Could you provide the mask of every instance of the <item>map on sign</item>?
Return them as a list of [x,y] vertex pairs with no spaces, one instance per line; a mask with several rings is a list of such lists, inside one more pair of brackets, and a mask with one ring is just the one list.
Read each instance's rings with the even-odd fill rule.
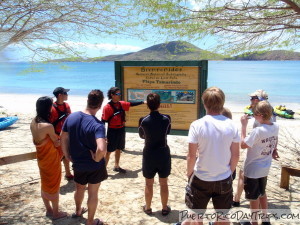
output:
[[178,104],[182,103],[187,104],[195,104],[196,95],[196,91],[194,90],[167,90],[147,89],[127,89],[128,91],[127,95],[128,97],[128,101],[134,102],[141,101],[146,101],[147,95],[150,93],[155,93],[159,95],[161,99],[161,103],[169,103]]

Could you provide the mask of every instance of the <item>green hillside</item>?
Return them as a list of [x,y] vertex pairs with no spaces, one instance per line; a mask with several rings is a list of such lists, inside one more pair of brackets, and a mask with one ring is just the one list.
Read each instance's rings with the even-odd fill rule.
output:
[[148,48],[141,50],[137,52],[129,53],[122,55],[112,55],[101,58],[102,61],[168,61],[173,60],[177,61],[184,60],[202,60],[206,59],[215,60],[219,60],[225,58],[222,55],[207,51],[199,48],[187,42],[177,41],[169,42],[152,46]]
[[285,50],[274,50],[272,51],[260,51],[244,53],[240,55],[235,56],[230,58],[226,58],[229,60],[300,60],[300,53],[298,52],[289,51]]
[[263,51],[250,52],[235,56],[229,57],[198,48],[198,47],[187,42],[179,41],[172,41],[170,42],[154,45],[148,48],[146,48],[137,52],[125,53],[127,54],[112,55],[101,57],[97,57],[85,59],[77,57],[52,60],[52,62],[63,62],[78,61],[83,62],[106,61],[178,61],[201,60],[300,60],[300,53],[296,52],[283,50]]

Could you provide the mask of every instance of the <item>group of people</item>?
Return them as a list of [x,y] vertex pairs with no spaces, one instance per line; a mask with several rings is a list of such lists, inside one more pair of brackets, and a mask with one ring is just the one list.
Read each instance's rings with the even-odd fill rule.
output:
[[[241,134],[239,135],[237,128],[231,120],[231,112],[223,107],[225,100],[225,96],[222,90],[216,87],[212,87],[205,90],[202,96],[202,101],[204,105],[207,115],[191,124],[188,135],[189,149],[187,157],[187,170],[188,184],[186,188],[185,200],[187,207],[191,209],[192,213],[203,213],[211,199],[215,209],[221,211],[223,215],[229,212],[230,208],[240,206],[239,200],[243,190],[245,190],[245,198],[250,201],[250,209],[252,213],[251,221],[243,221],[239,224],[258,224],[258,213],[262,213],[262,224],[266,225],[271,223],[267,218],[267,211],[268,207],[266,191],[267,178],[271,164],[272,158],[278,159],[277,147],[279,126],[274,122],[273,109],[269,102],[267,93],[263,90],[258,90],[250,94],[251,108],[255,120],[253,129],[247,136],[247,126],[249,119],[253,116],[245,115],[241,116]],[[244,163],[244,168],[240,170],[237,191],[233,200],[233,193],[232,182],[239,157],[239,147],[248,151]],[[200,219],[187,219],[177,224],[203,224]],[[211,224],[230,224],[226,217],[220,216],[218,220]]]
[[[59,211],[59,190],[61,178],[61,161],[63,157],[66,173],[66,179],[74,179],[75,185],[74,199],[76,208],[72,218],[82,217],[84,213],[88,213],[86,224],[103,224],[101,220],[94,218],[98,202],[98,192],[100,185],[108,176],[106,169],[111,153],[115,151],[115,164],[113,170],[120,173],[126,173],[126,169],[119,167],[121,151],[125,148],[125,132],[126,112],[132,107],[146,103],[150,114],[140,118],[138,131],[141,138],[145,139],[143,153],[142,172],[145,179],[145,204],[142,209],[148,216],[152,214],[151,204],[153,195],[153,186],[155,174],[159,175],[160,192],[162,208],[161,213],[164,217],[172,211],[168,203],[169,192],[168,187],[168,177],[171,172],[171,156],[169,147],[167,143],[167,137],[171,129],[171,116],[159,113],[160,97],[157,93],[150,93],[147,97],[146,102],[131,102],[121,101],[121,90],[117,87],[111,87],[106,95],[110,101],[103,108],[101,121],[95,115],[100,110],[104,97],[101,90],[93,90],[88,94],[87,105],[83,111],[71,113],[70,107],[66,102],[69,89],[58,87],[53,92],[57,99],[54,104],[51,97],[42,97],[37,100],[36,105],[37,114],[31,124],[31,131],[36,149],[41,178],[41,196],[46,208],[46,215],[54,220],[65,217],[67,213]],[[229,210],[233,206],[239,206],[239,199],[244,188],[247,197],[250,201],[250,210],[262,209],[266,214],[267,206],[267,198],[265,192],[267,177],[271,163],[272,157],[276,159],[279,157],[276,150],[278,138],[278,126],[274,121],[272,108],[267,100],[267,94],[261,89],[251,95],[251,106],[256,126],[250,134],[246,135],[247,124],[249,119],[247,115],[241,117],[241,136],[231,119],[231,111],[224,108],[225,96],[222,90],[216,87],[212,87],[205,90],[201,98],[206,111],[207,115],[193,122],[190,126],[188,137],[187,173],[188,181],[186,189],[185,203],[192,211],[198,209],[205,210],[211,198],[215,209]],[[240,146],[248,149],[244,167],[239,173],[238,188],[235,197],[233,198],[232,182],[239,159]],[[81,206],[86,188],[88,192],[87,208]],[[202,224],[202,221],[193,221],[191,219],[180,222],[185,225],[192,223]],[[72,162],[74,176],[70,171],[69,162]],[[105,122],[109,123],[106,133]],[[252,224],[256,225],[257,221],[253,219]],[[268,220],[262,223],[269,224]],[[221,223],[217,220],[215,224]]]
[[[121,101],[121,93],[119,87],[112,87],[108,92],[108,99],[112,100],[103,109],[102,121],[96,118],[96,114],[100,109],[102,105],[104,97],[102,91],[98,90],[93,90],[88,94],[87,105],[83,111],[71,113],[70,106],[65,102],[68,98],[69,89],[58,87],[52,92],[56,98],[56,102],[54,104],[52,98],[45,96],[38,99],[36,103],[36,110],[37,114],[30,126],[33,138],[33,142],[36,146],[38,163],[41,177],[41,196],[46,208],[46,216],[50,217],[54,220],[66,217],[67,213],[59,211],[59,195],[61,176],[61,159],[64,163],[66,180],[75,180],[75,189],[74,198],[76,207],[75,211],[72,215],[73,218],[80,217],[88,211],[87,225],[103,223],[98,219],[94,219],[95,214],[98,202],[98,192],[101,182],[108,177],[106,168],[111,152],[115,152],[115,166],[113,170],[120,173],[127,173],[119,165],[121,151],[125,146],[125,111],[128,111],[130,107],[144,104],[144,102],[129,102]],[[82,207],[86,187],[88,190],[88,208]],[[108,129],[106,134],[104,122],[108,122]],[[70,170],[70,162],[72,162],[74,176]]]

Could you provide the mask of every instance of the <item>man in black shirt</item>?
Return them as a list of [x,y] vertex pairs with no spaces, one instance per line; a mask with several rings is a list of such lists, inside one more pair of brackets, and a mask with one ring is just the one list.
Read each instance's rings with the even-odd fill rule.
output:
[[150,114],[144,117],[139,120],[139,134],[141,138],[145,139],[145,144],[143,152],[143,162],[142,169],[146,184],[145,189],[145,198],[146,204],[143,209],[145,213],[149,215],[152,214],[151,203],[153,195],[153,189],[154,177],[157,172],[159,176],[160,189],[162,208],[162,215],[165,216],[169,214],[172,209],[167,205],[169,192],[168,189],[168,177],[171,171],[171,159],[169,146],[167,144],[167,134],[169,134],[171,127],[171,119],[169,115],[164,115],[159,113],[158,109],[160,105],[160,96],[154,93],[150,93],[147,97],[147,105],[150,110]]

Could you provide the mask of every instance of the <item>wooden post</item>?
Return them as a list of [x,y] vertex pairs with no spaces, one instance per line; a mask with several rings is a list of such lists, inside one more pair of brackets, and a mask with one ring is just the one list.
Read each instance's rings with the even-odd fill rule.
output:
[[287,173],[287,169],[286,167],[282,167],[281,172],[281,178],[280,187],[285,189],[289,189],[289,182],[290,176],[288,172]]
[[280,187],[285,189],[288,190],[289,188],[289,184],[290,176],[293,176],[300,177],[300,169],[298,169],[287,167],[282,167],[281,174],[281,176]]
[[3,165],[5,165],[19,162],[29,160],[36,159],[36,152],[29,152],[31,153],[26,153],[12,156],[8,156],[6,157],[0,158],[0,166]]

